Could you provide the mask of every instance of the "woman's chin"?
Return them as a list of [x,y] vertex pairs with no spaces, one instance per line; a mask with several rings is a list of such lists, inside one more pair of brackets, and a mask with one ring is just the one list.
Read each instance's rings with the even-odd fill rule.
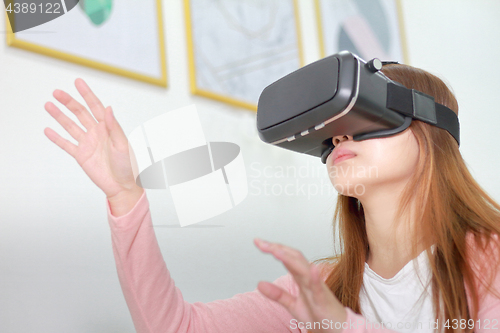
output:
[[367,189],[367,185],[363,182],[359,182],[359,179],[344,179],[340,182],[337,178],[336,180],[332,181],[333,186],[336,191],[340,194],[346,196],[358,198],[358,199],[366,195]]

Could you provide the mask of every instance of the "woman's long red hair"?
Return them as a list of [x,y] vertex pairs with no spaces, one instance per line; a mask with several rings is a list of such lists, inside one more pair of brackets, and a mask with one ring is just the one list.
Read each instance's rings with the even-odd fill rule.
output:
[[[410,127],[417,140],[420,151],[419,161],[416,170],[404,192],[400,203],[399,216],[408,210],[412,200],[416,200],[416,207],[421,207],[415,228],[411,231],[414,236],[411,244],[412,258],[417,256],[417,243],[424,241],[432,272],[432,289],[434,309],[439,309],[435,314],[440,323],[447,319],[477,319],[478,311],[478,291],[475,284],[478,278],[472,270],[468,243],[465,235],[472,235],[477,248],[486,251],[493,242],[497,246],[495,235],[500,235],[500,207],[480,186],[472,177],[460,153],[457,143],[453,137],[443,129],[415,120]],[[344,306],[350,307],[355,313],[361,313],[359,296],[363,281],[363,273],[369,250],[364,217],[363,207],[357,198],[339,195],[334,218],[334,240],[338,239],[339,243],[335,248],[341,248],[341,253],[336,256],[319,260],[318,263],[328,263],[331,268],[325,281],[328,286]],[[458,104],[455,97],[443,81],[428,72],[406,65],[394,64],[384,66],[383,73],[393,80],[399,82],[408,88],[418,90],[434,97],[435,101],[448,107],[458,114]],[[489,291],[500,297],[491,287],[493,282],[493,273],[483,286]],[[500,264],[497,256],[489,268],[492,273],[497,272]],[[472,332],[468,329],[457,329],[447,328],[445,332]],[[464,282],[469,289],[472,304],[468,304]],[[435,244],[434,253],[430,249],[431,244]]]

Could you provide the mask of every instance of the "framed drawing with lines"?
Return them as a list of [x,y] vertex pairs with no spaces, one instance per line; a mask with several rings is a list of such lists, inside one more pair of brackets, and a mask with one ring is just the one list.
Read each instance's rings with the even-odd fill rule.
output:
[[367,61],[376,57],[382,60],[393,60],[408,63],[407,51],[402,13],[400,0],[315,0],[318,28],[318,32],[321,56],[325,57],[343,50],[349,50]]
[[281,77],[303,66],[297,0],[185,0],[186,23],[190,72],[190,84],[192,93],[253,110],[257,108],[258,97],[264,88]]
[[[161,0],[121,0],[117,1],[107,0],[94,1],[90,0],[80,0],[77,5],[70,5],[68,0],[61,0],[62,6],[51,8],[52,14],[54,10],[63,11],[57,17],[42,24],[26,30],[12,29],[7,16],[7,45],[16,47],[87,66],[131,78],[166,87],[167,83],[164,38],[161,4]],[[16,14],[13,11],[10,15],[14,24],[22,21],[22,13]],[[33,6],[36,11],[38,6]]]

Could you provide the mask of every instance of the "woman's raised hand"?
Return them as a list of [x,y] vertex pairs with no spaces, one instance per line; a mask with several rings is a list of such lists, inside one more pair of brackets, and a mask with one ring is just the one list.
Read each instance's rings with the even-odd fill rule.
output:
[[258,284],[258,290],[266,297],[282,305],[296,320],[295,324],[296,328],[306,329],[310,332],[328,332],[337,333],[341,332],[345,326],[347,315],[345,308],[330,290],[320,277],[319,267],[314,264],[309,263],[300,251],[281,244],[267,242],[259,239],[255,239],[255,245],[263,252],[272,254],[274,257],[282,262],[293,277],[299,288],[299,294],[294,296],[272,283],[263,281]]
[[53,142],[74,158],[94,183],[106,194],[111,206],[112,213],[117,216],[126,214],[134,205],[143,193],[143,189],[136,185],[132,168],[127,138],[114,116],[111,107],[105,108],[101,102],[82,79],[75,79],[75,86],[87,104],[91,112],[67,93],[61,90],[55,90],[52,95],[77,117],[83,129],[61,111],[57,106],[50,102],[45,103],[45,110],[79,143],[76,145],[65,139],[48,127],[44,131],[45,135]]

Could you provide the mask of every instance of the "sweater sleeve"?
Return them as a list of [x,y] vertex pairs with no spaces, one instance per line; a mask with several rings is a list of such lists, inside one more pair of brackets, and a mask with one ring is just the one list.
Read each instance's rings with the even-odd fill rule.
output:
[[[209,332],[225,333],[242,332],[307,332],[292,325],[292,316],[279,304],[268,299],[257,290],[236,295],[232,298],[205,303],[198,302],[191,304],[184,300],[181,293],[170,276],[158,245],[152,224],[148,201],[145,192],[136,205],[128,214],[118,217],[112,215],[108,204],[108,220],[110,225],[113,250],[120,284],[137,332],[145,333],[170,332],[194,332],[198,333]],[[289,274],[276,279],[274,283],[293,294],[298,294],[298,288]]]

